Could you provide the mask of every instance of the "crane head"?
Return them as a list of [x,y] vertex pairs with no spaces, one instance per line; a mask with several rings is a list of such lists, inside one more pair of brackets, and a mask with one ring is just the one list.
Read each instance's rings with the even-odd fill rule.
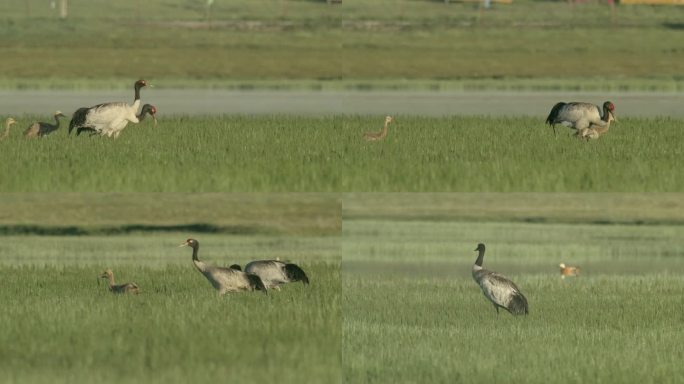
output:
[[199,244],[197,240],[190,238],[183,243],[178,246],[178,247],[182,247],[187,246],[194,248],[198,246],[198,244]]
[[475,251],[484,251],[485,247],[486,246],[482,243],[479,243],[476,248]]
[[136,89],[140,89],[141,88],[149,85],[146,80],[142,79],[141,79],[137,81],[136,80],[135,87]]
[[67,117],[60,111],[56,111],[54,114],[55,117]]
[[106,269],[108,270],[103,271],[101,275],[98,277],[103,278],[108,278],[113,275],[113,273],[111,269]]
[[150,104],[144,104],[141,111],[141,116],[143,116],[148,113],[151,115],[154,120],[154,125],[156,126],[157,125],[157,121],[156,116],[157,111],[156,107]]
[[614,113],[615,107],[613,103],[609,101],[606,101],[603,106],[605,111],[609,114],[609,121],[616,121],[617,123],[617,120]]
[[13,124],[17,123],[17,122],[14,118],[10,117],[6,119],[6,125],[9,126]]
[[387,124],[393,121],[393,118],[392,117],[388,115],[387,117],[386,115],[385,123]]

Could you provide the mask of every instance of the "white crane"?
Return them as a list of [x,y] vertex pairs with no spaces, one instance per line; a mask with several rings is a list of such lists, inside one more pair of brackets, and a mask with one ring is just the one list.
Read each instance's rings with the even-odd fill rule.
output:
[[[277,260],[258,260],[247,263],[244,272],[248,273],[258,275],[268,289],[274,288],[280,291],[280,285],[287,283],[301,281],[304,285],[309,285],[309,280],[305,272],[298,266],[292,263],[287,263]],[[234,264],[230,268],[241,270],[240,265]]]
[[514,315],[528,315],[528,305],[527,300],[518,287],[509,279],[498,273],[487,270],[482,267],[485,250],[485,245],[480,243],[474,251],[478,251],[478,256],[472,268],[472,275],[474,279],[480,287],[483,293],[494,306],[498,315],[500,307]]
[[181,247],[187,246],[193,248],[192,260],[194,265],[199,272],[203,274],[216,290],[222,295],[228,292],[262,290],[266,295],[267,289],[259,276],[251,274],[232,268],[227,268],[210,266],[198,259],[199,242],[194,239],[188,239],[183,243],[178,246]]
[[580,132],[586,129],[595,129],[599,127],[604,127],[611,121],[617,121],[614,114],[615,106],[611,101],[605,101],[602,108],[594,104],[581,102],[572,102],[568,103],[560,102],[554,106],[546,120],[546,123],[552,126],[554,130],[556,134],[555,125],[560,124],[574,129]]
[[128,122],[139,123],[137,113],[141,103],[140,98],[140,89],[148,85],[146,81],[141,79],[135,82],[134,87],[135,92],[134,101],[132,105],[122,102],[113,102],[105,103],[86,108],[81,108],[74,112],[69,127],[69,135],[73,129],[77,129],[77,135],[83,131],[88,130],[98,134],[116,138],[126,126]]

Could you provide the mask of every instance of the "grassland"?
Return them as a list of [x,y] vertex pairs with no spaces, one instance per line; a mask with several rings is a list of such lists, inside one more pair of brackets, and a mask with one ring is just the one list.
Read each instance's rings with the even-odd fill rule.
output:
[[[671,119],[623,119],[598,141],[580,142],[561,129],[557,138],[539,119],[523,118],[448,117],[443,118],[397,117],[386,141],[368,144],[360,139],[362,132],[380,129],[382,117],[336,116],[317,118],[276,116],[258,117],[239,116],[207,118],[165,118],[155,129],[148,123],[129,127],[118,140],[68,136],[63,130],[43,140],[27,141],[16,131],[0,144],[0,190],[7,192],[243,192],[329,192],[352,191],[508,192],[523,191],[545,192],[610,191],[635,192],[678,192],[684,190],[683,180],[679,177],[682,154],[680,121]],[[20,120],[19,127],[27,126],[33,118],[27,117]]]
[[[1,194],[0,279],[4,284],[0,297],[0,382],[68,383],[79,382],[130,383],[142,382],[171,383],[230,381],[250,383],[278,380],[284,382],[339,382],[341,375],[341,298],[339,238],[340,207],[335,198],[318,195],[259,195],[71,194]],[[201,241],[200,257],[212,265],[244,264],[249,260],[275,258],[294,261],[308,273],[311,285],[288,285],[281,292],[232,294],[220,297],[190,262],[191,250],[176,247],[190,236]],[[118,282],[135,281],[143,290],[139,296],[114,297],[96,277],[104,268],[113,268]]]
[[[585,212],[572,214],[567,221],[557,208],[544,215],[544,206],[553,202],[557,195],[488,195],[467,214],[467,196],[445,194],[359,195],[344,198],[353,209],[345,212],[343,231],[343,362],[346,383],[438,382],[487,382],[573,383],[580,382],[677,382],[683,379],[680,325],[684,266],[684,227],[680,224],[658,223],[658,217],[670,221],[672,214],[684,217],[680,204],[670,208],[673,213],[651,213],[651,224],[595,224],[596,218],[615,215],[642,217],[650,206],[671,205],[673,196],[659,201],[660,195],[652,196],[647,206],[633,205],[640,197],[625,195],[605,196],[624,203],[608,204],[603,213],[601,204],[588,199]],[[516,319],[505,312],[498,316],[469,275],[476,254],[472,251],[479,241],[489,245],[484,266],[508,275],[520,286],[530,303],[530,316]],[[561,262],[582,266],[583,275],[576,279],[560,280],[557,264]],[[511,215],[522,215],[526,210],[541,220],[537,223],[516,221]],[[410,217],[393,213],[414,205]],[[560,196],[555,207],[567,206],[569,196]],[[367,218],[375,213],[385,213],[378,219]]]
[[329,6],[321,1],[246,1],[216,2],[210,12],[199,2],[153,0],[143,3],[131,0],[114,2],[71,0],[69,18],[61,21],[45,2],[11,0],[0,4],[5,26],[0,31],[0,51],[5,59],[0,62],[0,87],[62,87],[117,87],[141,76],[172,87],[350,87],[354,88],[437,87],[452,86],[482,89],[510,89],[515,88],[669,90],[682,90],[683,50],[676,43],[684,10],[678,7],[618,6],[614,14],[609,7],[595,4],[579,4],[573,7],[564,2],[517,1],[513,6],[496,6],[485,13],[472,3],[448,4],[436,1],[346,1],[342,6]]

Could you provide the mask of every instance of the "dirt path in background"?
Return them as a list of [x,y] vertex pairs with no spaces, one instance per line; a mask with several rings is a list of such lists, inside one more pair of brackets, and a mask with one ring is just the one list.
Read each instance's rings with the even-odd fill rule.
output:
[[[191,115],[206,114],[276,114],[321,115],[343,114],[382,115],[386,114],[439,116],[450,115],[534,116],[545,117],[556,101],[586,101],[600,104],[607,99],[615,103],[617,117],[645,117],[664,116],[684,118],[684,93],[658,93],[636,92],[625,93],[549,92],[434,92],[420,91],[413,92],[369,91],[243,91],[221,90],[145,90],[142,94],[143,102],[154,104],[159,111],[159,116],[183,114]],[[30,90],[26,91],[0,91],[0,116],[30,114],[43,114],[48,116],[57,109],[69,115],[77,108],[109,101],[132,101],[131,91],[62,91]]]

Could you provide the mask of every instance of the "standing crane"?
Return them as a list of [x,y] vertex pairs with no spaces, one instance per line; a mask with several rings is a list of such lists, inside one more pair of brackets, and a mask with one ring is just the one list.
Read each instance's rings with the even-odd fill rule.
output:
[[367,132],[363,134],[363,139],[367,141],[378,141],[382,140],[387,136],[389,124],[394,120],[391,116],[386,116],[384,125],[383,129],[379,132]]
[[546,123],[552,126],[554,130],[554,134],[556,134],[555,124],[561,124],[579,131],[593,127],[592,129],[599,127],[604,127],[608,124],[610,119],[616,121],[614,113],[615,107],[611,101],[605,101],[602,108],[594,104],[581,102],[572,102],[568,103],[560,102],[554,106],[546,120]]
[[140,89],[148,85],[146,81],[141,79],[135,82],[134,87],[135,92],[133,105],[129,105],[124,102],[112,102],[100,104],[87,108],[81,108],[74,112],[69,127],[69,135],[73,129],[77,129],[77,135],[84,130],[88,130],[98,134],[116,138],[129,122],[138,123],[137,111],[141,104],[140,97]]
[[[259,276],[268,289],[274,288],[280,291],[280,285],[287,283],[301,281],[305,285],[309,285],[309,280],[305,272],[298,266],[292,263],[287,263],[277,260],[256,260],[245,265],[245,272]],[[239,270],[241,269],[239,265],[235,264],[230,267]]]
[[483,293],[494,306],[498,315],[500,307],[514,315],[528,315],[528,305],[527,300],[518,287],[509,279],[498,273],[487,270],[482,267],[485,250],[485,245],[480,243],[474,251],[478,251],[478,256],[472,268],[472,275],[474,279],[480,287]]
[[5,124],[5,130],[1,136],[0,134],[0,141],[1,141],[8,137],[10,132],[10,126],[16,123],[16,121],[14,118],[10,117],[6,119]]
[[192,261],[197,270],[204,275],[214,288],[222,295],[228,292],[262,290],[266,295],[267,289],[259,276],[251,274],[232,268],[227,268],[210,266],[198,259],[199,242],[194,239],[188,239],[183,243],[178,246],[181,247],[187,246],[193,248]]
[[[156,115],[157,111],[156,107],[150,104],[145,104],[142,108],[140,114],[137,115],[139,122],[142,122],[145,118],[147,114],[151,115],[154,120],[154,127],[157,123]],[[77,131],[77,135],[80,135],[81,132],[87,130],[91,131],[91,136],[97,134],[97,132],[91,129],[87,128],[79,128]]]
[[119,294],[123,294],[127,293],[138,294],[140,293],[140,289],[136,283],[132,282],[116,285],[115,282],[113,272],[111,269],[106,269],[100,276],[100,278],[108,279],[109,285],[109,289],[112,293]]
[[60,125],[60,117],[64,117],[66,116],[59,111],[54,112],[55,125],[43,122],[35,122],[28,127],[24,132],[24,136],[28,138],[41,137],[46,136],[59,129]]

